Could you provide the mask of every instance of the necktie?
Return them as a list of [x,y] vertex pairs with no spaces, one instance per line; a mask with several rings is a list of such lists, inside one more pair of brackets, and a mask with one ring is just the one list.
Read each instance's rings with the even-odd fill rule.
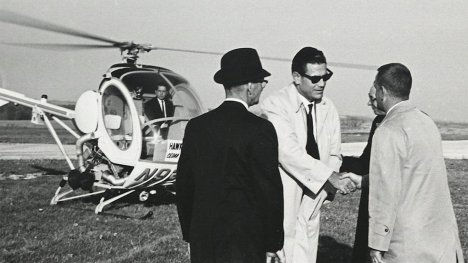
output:
[[161,103],[161,105],[163,117],[166,117],[165,109],[164,100],[162,100]]
[[316,142],[314,135],[314,126],[312,116],[313,104],[308,104],[309,109],[309,113],[307,115],[307,139],[306,150],[309,155],[318,160],[320,160],[320,156],[317,143]]
[[[316,142],[314,135],[313,119],[312,116],[313,104],[308,105],[309,109],[309,113],[307,115],[307,133],[308,131],[306,150],[309,155],[318,160],[320,160],[320,156],[317,143]],[[326,200],[333,201],[333,200],[335,196],[336,190],[328,181],[324,184],[323,188],[328,194]]]

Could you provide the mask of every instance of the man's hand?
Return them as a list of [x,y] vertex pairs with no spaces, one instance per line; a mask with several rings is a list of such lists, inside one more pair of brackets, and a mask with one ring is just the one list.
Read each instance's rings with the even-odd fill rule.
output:
[[372,249],[371,247],[370,249],[370,256],[372,260],[372,263],[386,263],[383,260],[383,256],[384,252]]
[[340,179],[340,178],[342,174],[334,172],[331,175],[328,180],[333,186],[334,187],[343,194],[349,194],[350,192],[354,192],[356,189],[356,187],[354,183],[348,178]]
[[286,262],[285,258],[285,254],[283,249],[280,250],[275,253],[273,252],[266,252],[266,262],[269,263],[284,263]]
[[348,178],[355,184],[357,189],[361,189],[362,187],[362,179],[363,177],[359,175],[357,175],[353,173],[346,173],[342,175],[341,175],[340,179],[343,179]]

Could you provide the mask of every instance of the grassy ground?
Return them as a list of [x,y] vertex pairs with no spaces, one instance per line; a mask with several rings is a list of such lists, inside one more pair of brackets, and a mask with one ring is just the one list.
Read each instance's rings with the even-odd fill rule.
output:
[[[95,215],[94,210],[97,200],[71,201],[50,207],[49,203],[60,180],[60,175],[65,173],[68,169],[65,161],[55,160],[10,161],[0,160],[0,262],[188,262],[186,244],[182,241],[175,206],[170,198],[150,203],[146,205],[136,202],[134,196],[127,199],[100,215]],[[319,249],[319,262],[348,262],[352,248],[359,196],[359,192],[348,196],[337,196],[336,200],[322,209],[322,222]],[[468,197],[464,192],[468,183],[468,160],[447,160],[448,173],[454,208],[458,221],[460,236],[466,259],[468,257]],[[14,180],[6,178],[14,174],[29,174],[44,174],[38,178],[29,180]],[[153,216],[145,220],[138,219],[150,211],[154,212]]]
[[[28,121],[0,121],[0,143],[39,143],[54,144],[55,142],[53,138],[45,125],[35,125]],[[59,137],[63,144],[75,144],[76,138],[61,126],[55,123],[55,121],[51,121]],[[76,131],[71,121],[64,121],[67,125]]]

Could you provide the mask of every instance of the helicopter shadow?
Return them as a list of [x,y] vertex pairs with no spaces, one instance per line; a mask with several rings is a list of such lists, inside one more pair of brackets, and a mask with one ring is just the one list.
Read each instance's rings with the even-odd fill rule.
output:
[[338,263],[343,263],[350,262],[351,258],[352,251],[352,247],[348,245],[341,243],[337,242],[333,237],[327,236],[320,236],[319,239],[317,262]]
[[[133,216],[121,214],[118,213],[119,209],[128,206],[130,206],[130,204],[125,205],[123,203],[122,205],[118,205],[114,206],[103,212],[100,212],[99,215],[101,217],[111,217],[125,220],[130,219],[143,220],[148,219],[152,217],[153,213],[152,211],[146,211],[140,215],[133,215]],[[94,213],[94,209],[84,208],[68,205],[70,206],[65,206],[62,208],[71,210],[82,211],[92,213]]]
[[31,165],[32,168],[45,172],[46,174],[53,175],[62,175],[67,174],[67,171],[59,170],[51,168],[44,167],[39,165]]

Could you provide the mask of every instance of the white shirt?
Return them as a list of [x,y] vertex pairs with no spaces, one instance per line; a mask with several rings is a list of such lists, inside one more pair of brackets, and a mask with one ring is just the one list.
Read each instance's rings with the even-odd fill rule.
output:
[[231,101],[238,102],[243,104],[248,111],[248,106],[246,102],[242,100],[235,98],[226,98],[225,101]]
[[165,105],[164,100],[162,100],[158,98],[158,101],[160,105],[160,108],[163,109],[164,115],[164,117],[167,117],[166,109]]

